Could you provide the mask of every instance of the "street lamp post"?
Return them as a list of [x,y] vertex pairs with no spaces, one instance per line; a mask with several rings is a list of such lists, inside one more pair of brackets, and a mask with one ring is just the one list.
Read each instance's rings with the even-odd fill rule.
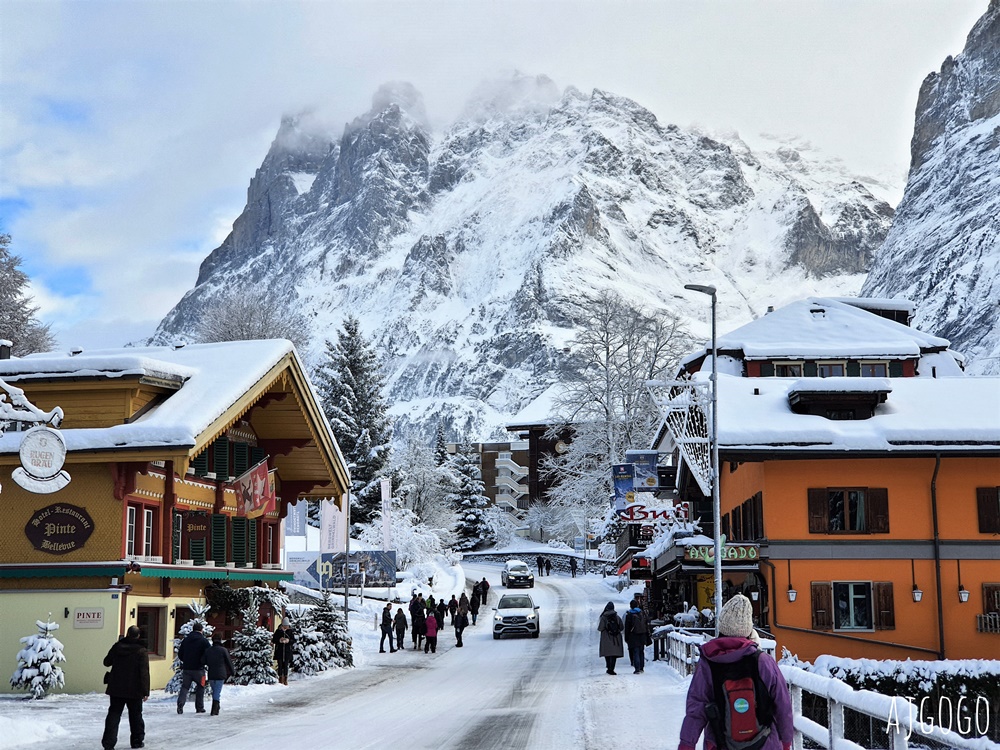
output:
[[716,335],[716,315],[717,292],[715,286],[690,284],[685,285],[685,289],[705,294],[711,297],[711,348],[712,352],[711,427],[710,434],[712,481],[714,560],[715,635],[719,636],[719,616],[722,606],[722,575],[721,571],[722,559],[720,483],[718,445],[718,383]]

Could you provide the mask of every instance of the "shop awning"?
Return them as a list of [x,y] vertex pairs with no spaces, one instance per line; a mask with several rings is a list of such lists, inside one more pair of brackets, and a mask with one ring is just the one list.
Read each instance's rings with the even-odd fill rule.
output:
[[226,567],[204,566],[151,566],[143,565],[138,574],[144,577],[211,580],[224,579],[242,581],[251,580],[270,581],[293,580],[294,572],[284,571],[249,569],[235,569]]
[[630,559],[626,562],[618,569],[617,574],[621,575],[628,571],[632,566],[632,560]]
[[89,565],[71,564],[6,565],[0,566],[0,578],[7,579],[19,578],[42,577],[123,577],[125,570],[125,563],[113,563],[111,564],[93,564]]

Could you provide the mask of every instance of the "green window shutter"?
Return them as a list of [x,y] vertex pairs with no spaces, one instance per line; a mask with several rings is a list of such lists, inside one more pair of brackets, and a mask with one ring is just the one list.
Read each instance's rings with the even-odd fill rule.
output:
[[248,529],[248,519],[244,517],[232,517],[232,539],[233,561],[237,567],[246,567],[247,557]]
[[860,377],[860,363],[857,361],[848,361],[846,367],[846,375],[852,377]]
[[256,567],[258,529],[259,523],[257,519],[249,519],[248,526],[248,538],[247,563],[249,567]]
[[177,560],[183,557],[181,553],[181,546],[183,523],[183,517],[180,512],[174,511],[172,513],[172,556],[170,562],[176,564]]
[[189,545],[190,559],[193,559],[195,565],[206,565],[206,542],[203,538],[199,540],[190,540]]
[[896,361],[890,361],[888,371],[890,377],[904,377],[904,369],[902,361],[894,360]]
[[212,514],[211,519],[211,546],[212,558],[217,567],[224,567],[227,560],[227,516],[224,514]]
[[233,444],[233,475],[238,477],[245,473],[249,468],[250,452],[250,445],[238,442]]
[[804,377],[817,377],[818,371],[816,362],[812,361],[805,361],[803,368],[803,373]]
[[214,471],[218,480],[224,480],[230,476],[229,445],[229,439],[223,436],[216,439],[212,446]]
[[769,361],[765,361],[761,363],[761,377],[773,377],[775,374],[775,370],[774,363]]
[[190,465],[194,470],[194,474],[200,477],[204,477],[208,471],[208,451],[206,450],[193,458]]
[[254,466],[263,461],[266,456],[266,454],[263,448],[256,446],[250,446],[250,466]]

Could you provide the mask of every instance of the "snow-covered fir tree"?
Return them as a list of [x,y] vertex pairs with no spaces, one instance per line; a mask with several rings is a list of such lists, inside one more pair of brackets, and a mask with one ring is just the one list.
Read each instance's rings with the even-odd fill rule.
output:
[[52,618],[49,612],[49,619],[36,621],[38,633],[21,638],[20,643],[24,645],[17,655],[18,666],[9,681],[13,688],[28,690],[35,699],[42,699],[50,689],[64,687],[64,672],[58,665],[66,661],[62,643],[54,637],[54,632],[59,628],[58,624],[48,621]]
[[231,680],[236,684],[244,685],[253,684],[276,684],[278,680],[277,673],[273,667],[272,633],[267,629],[258,625],[260,606],[260,596],[251,595],[249,604],[241,611],[243,626],[233,634],[234,649],[231,655],[236,674]]
[[295,637],[292,665],[292,671],[307,675],[314,675],[326,670],[334,654],[332,646],[321,631],[316,629],[313,616],[316,606],[303,605],[299,608],[289,609],[286,614]]
[[180,691],[183,667],[178,655],[178,651],[182,641],[193,629],[195,623],[200,623],[203,627],[203,634],[210,639],[214,628],[208,624],[206,618],[211,606],[210,604],[203,604],[192,600],[187,606],[195,616],[182,625],[178,632],[178,637],[173,640],[173,652],[174,656],[172,664],[173,674],[165,688],[166,693],[175,694]]
[[444,427],[440,422],[436,430],[434,450],[434,463],[439,467],[445,464],[449,456],[445,435]]
[[456,540],[453,548],[459,551],[474,550],[493,540],[490,527],[485,517],[485,513],[490,499],[484,495],[485,486],[482,480],[478,454],[468,445],[461,445],[455,454],[449,458],[449,463],[456,477],[458,486],[448,497],[457,515],[454,527]]
[[[369,522],[381,504],[379,481],[390,458],[392,431],[387,404],[383,394],[385,383],[381,362],[371,344],[360,331],[358,320],[350,316],[345,319],[336,344],[328,341],[322,361],[315,374],[318,393],[333,432],[348,463],[354,464],[352,472],[351,520],[357,524]],[[314,524],[318,522],[318,511],[310,507]]]
[[10,234],[0,233],[0,339],[10,340],[13,344],[12,353],[18,357],[35,352],[50,350],[55,344],[49,325],[43,325],[37,318],[38,308],[29,292],[29,278],[20,268],[21,258],[10,251],[11,238]]
[[330,593],[324,592],[323,597],[310,614],[312,619],[313,627],[323,635],[332,650],[332,657],[328,663],[329,667],[353,667],[352,640],[342,611],[336,606]]

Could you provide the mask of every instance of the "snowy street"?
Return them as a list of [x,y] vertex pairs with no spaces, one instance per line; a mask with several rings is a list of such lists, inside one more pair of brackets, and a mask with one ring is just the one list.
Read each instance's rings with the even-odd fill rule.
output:
[[[624,614],[629,594],[615,592],[609,579],[555,575],[539,579],[529,592],[540,607],[541,637],[492,640],[490,608],[481,611],[478,624],[465,632],[463,648],[455,648],[454,630],[446,626],[440,635],[437,655],[414,651],[408,634],[403,652],[380,654],[373,621],[380,602],[368,602],[369,618],[353,612],[351,622],[357,667],[302,679],[293,676],[289,686],[224,687],[221,716],[197,715],[190,697],[183,716],[175,714],[175,697],[156,690],[145,706],[146,748],[270,748],[294,738],[295,745],[313,748],[372,748],[379,747],[491,749],[607,748],[640,736],[649,749],[676,748],[687,683],[662,662],[647,661],[645,674],[634,676],[626,658],[618,662],[618,676],[607,676],[598,653],[597,616],[608,600],[615,601],[619,614]],[[58,747],[67,750],[98,747],[107,704],[105,695],[53,696],[42,701],[0,700],[0,748]],[[493,606],[506,590],[500,586],[498,566],[463,566],[470,580],[486,575],[491,584],[489,604]],[[25,721],[49,732],[27,745]],[[118,747],[128,747],[127,717],[123,717]],[[434,594],[460,593],[440,590]]]

